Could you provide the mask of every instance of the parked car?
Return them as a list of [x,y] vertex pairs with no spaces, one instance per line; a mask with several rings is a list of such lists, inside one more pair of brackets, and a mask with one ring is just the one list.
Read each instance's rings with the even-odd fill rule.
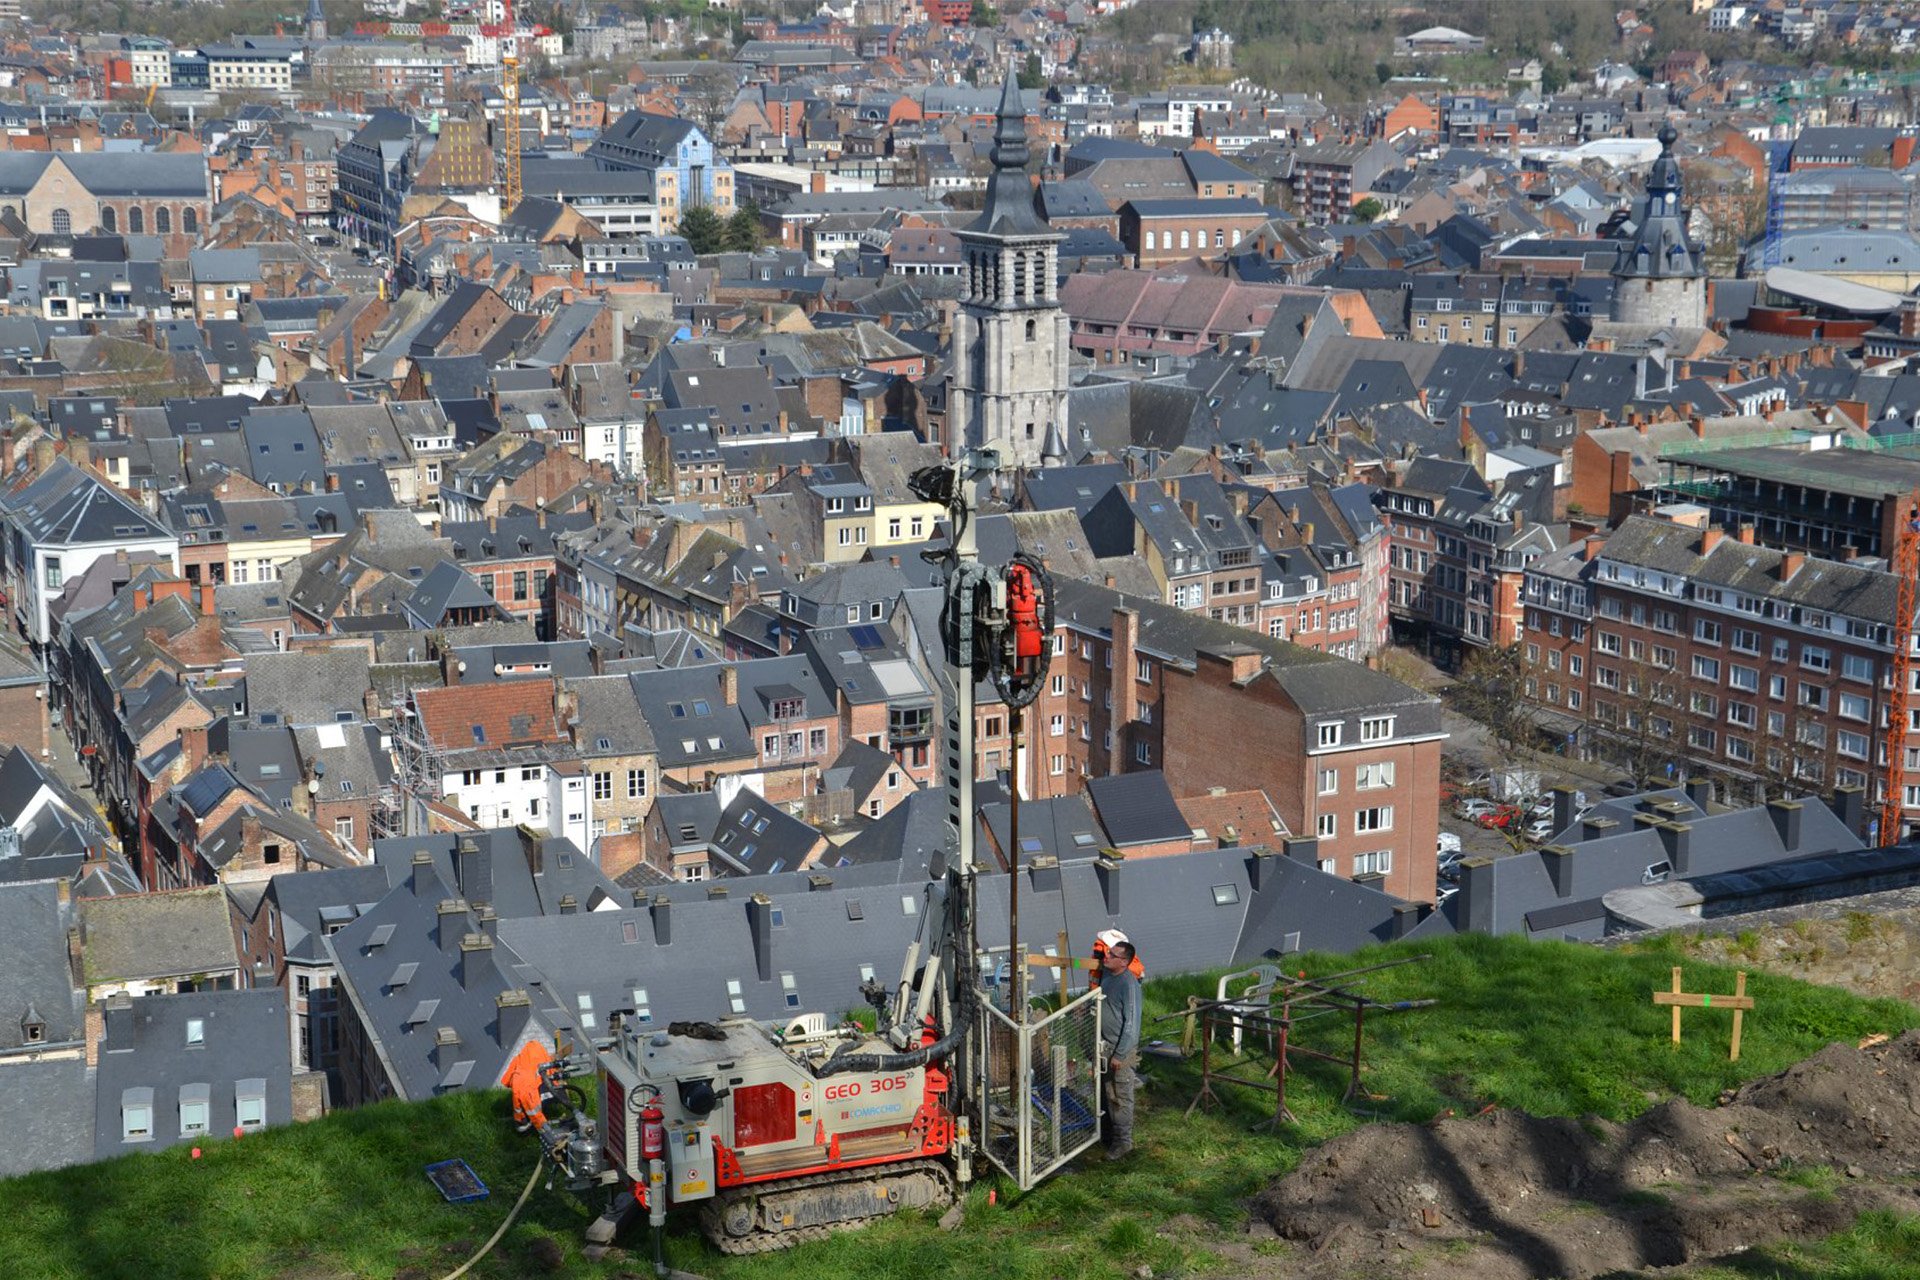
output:
[[1492,800],[1476,798],[1463,801],[1458,808],[1458,814],[1462,819],[1478,822],[1485,816],[1500,811],[1504,806]]
[[1459,835],[1451,832],[1440,832],[1437,841],[1437,854],[1444,858],[1447,854],[1458,855],[1463,847]]
[[1455,882],[1460,878],[1463,859],[1461,854],[1456,853],[1445,855],[1441,858],[1437,866],[1437,876],[1441,881],[1450,883]]
[[1523,835],[1526,840],[1532,843],[1542,843],[1553,834],[1554,826],[1551,818],[1538,818],[1528,823],[1524,829]]
[[1500,805],[1472,820],[1482,826],[1491,829],[1508,829],[1523,818],[1523,812],[1515,805]]

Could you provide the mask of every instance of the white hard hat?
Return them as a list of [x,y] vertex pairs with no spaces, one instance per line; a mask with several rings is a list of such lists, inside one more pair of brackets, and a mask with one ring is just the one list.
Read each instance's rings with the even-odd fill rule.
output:
[[1118,943],[1126,943],[1130,941],[1125,933],[1117,929],[1109,929],[1099,932],[1096,936],[1096,940],[1110,949]]

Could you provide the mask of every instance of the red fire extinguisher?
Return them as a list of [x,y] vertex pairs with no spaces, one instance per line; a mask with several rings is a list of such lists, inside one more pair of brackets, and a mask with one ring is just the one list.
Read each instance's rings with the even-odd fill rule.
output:
[[665,1154],[666,1134],[662,1109],[656,1100],[647,1102],[640,1111],[640,1141],[642,1160],[649,1161],[664,1159]]

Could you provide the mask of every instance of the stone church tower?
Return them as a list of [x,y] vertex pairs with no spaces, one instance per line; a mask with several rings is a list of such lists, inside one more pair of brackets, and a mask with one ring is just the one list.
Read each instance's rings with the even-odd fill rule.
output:
[[320,0],[309,0],[306,22],[307,39],[312,42],[322,42],[328,40],[328,26]]
[[978,219],[959,231],[966,281],[952,332],[947,430],[949,450],[986,446],[998,448],[1008,469],[1058,464],[1067,460],[1068,319],[1059,307],[1056,281],[1060,235],[1043,223],[1035,212],[1026,166],[1029,154],[1022,101],[1015,79],[1009,74],[999,103],[985,207]]
[[1610,319],[1622,323],[1696,329],[1706,326],[1706,271],[1698,248],[1687,235],[1680,168],[1671,151],[1678,134],[1669,122],[1658,135],[1662,148],[1649,173],[1644,209],[1634,236],[1621,244],[1612,273],[1616,282]]

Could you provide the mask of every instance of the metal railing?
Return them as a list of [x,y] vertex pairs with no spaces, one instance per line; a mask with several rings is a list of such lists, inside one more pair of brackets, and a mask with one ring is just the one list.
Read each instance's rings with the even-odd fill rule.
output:
[[977,1023],[987,1098],[987,1133],[981,1147],[990,1161],[1024,1191],[1038,1184],[1098,1140],[1103,1066],[1100,1033],[1100,996],[1090,991],[1040,1021],[1017,1022],[980,992],[981,1014]]

